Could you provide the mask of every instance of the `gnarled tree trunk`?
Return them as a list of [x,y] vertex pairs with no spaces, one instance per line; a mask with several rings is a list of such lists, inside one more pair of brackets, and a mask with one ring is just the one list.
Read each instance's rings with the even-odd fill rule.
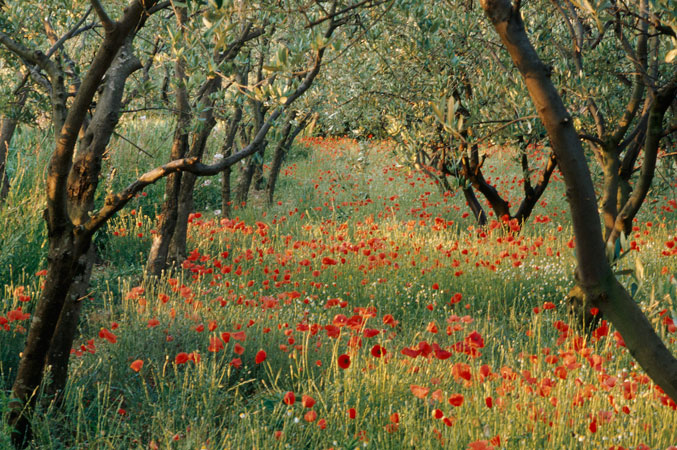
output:
[[[72,223],[77,227],[85,224],[94,208],[94,200],[99,181],[102,159],[114,130],[119,120],[122,96],[126,82],[131,74],[142,67],[140,62],[133,53],[131,42],[134,36],[130,36],[107,73],[103,91],[98,100],[96,109],[80,141],[68,179],[68,210]],[[58,396],[63,390],[67,381],[69,356],[77,329],[82,302],[88,291],[91,274],[96,255],[92,245],[78,257],[74,271],[74,282],[69,291],[50,346],[46,364],[50,369],[52,379],[47,391]]]

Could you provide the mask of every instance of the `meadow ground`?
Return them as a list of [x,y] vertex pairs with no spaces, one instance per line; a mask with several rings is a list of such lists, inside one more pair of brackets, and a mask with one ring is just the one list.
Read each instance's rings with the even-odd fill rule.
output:
[[[41,403],[34,419],[36,449],[248,449],[307,448],[594,449],[625,448],[664,449],[677,444],[676,407],[634,364],[619,335],[605,323],[589,336],[580,335],[568,320],[563,298],[572,285],[575,249],[559,172],[521,233],[512,235],[497,220],[485,229],[476,228],[460,193],[441,194],[433,182],[397,161],[387,143],[344,139],[299,140],[283,169],[275,204],[267,208],[258,194],[229,218],[219,216],[219,180],[200,180],[190,227],[190,255],[177,273],[151,284],[142,274],[163,186],[154,186],[114,220],[96,242],[103,261],[94,272],[91,294],[86,300],[62,409]],[[8,392],[45,266],[40,191],[46,144],[25,132],[20,143],[35,153],[15,164],[14,186],[8,207],[0,213],[0,281],[4,286],[0,310],[0,408],[6,408]],[[626,284],[674,353],[677,271],[677,186],[664,163],[650,200],[644,205],[618,267]],[[518,202],[521,192],[518,169],[510,153],[494,147],[484,170],[499,190]],[[106,169],[153,166],[119,141]],[[125,183],[112,177],[105,181],[107,191]],[[161,132],[145,148],[160,149]],[[532,150],[536,158],[545,161],[542,150]],[[142,130],[129,127],[128,138]],[[0,445],[8,441],[4,429]]]

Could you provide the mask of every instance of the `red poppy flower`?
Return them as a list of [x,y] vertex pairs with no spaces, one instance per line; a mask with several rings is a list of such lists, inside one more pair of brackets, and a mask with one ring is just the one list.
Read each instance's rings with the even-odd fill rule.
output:
[[429,388],[415,385],[410,385],[410,387],[412,394],[416,397],[420,399],[424,399],[426,398],[428,394],[430,389]]
[[386,349],[381,346],[377,344],[372,347],[370,351],[372,356],[378,358],[382,357],[383,356],[387,354]]
[[236,340],[243,341],[247,340],[246,339],[246,333],[243,331],[239,331],[231,334],[231,337]]
[[130,366],[132,370],[136,371],[134,372],[139,372],[143,366],[144,365],[144,361],[138,359],[133,362],[132,362]]
[[351,363],[351,361],[350,357],[346,354],[343,354],[338,357],[338,364],[340,368],[345,369],[349,368]]
[[316,401],[311,396],[307,395],[303,394],[305,395],[302,395],[302,405],[307,408],[311,408],[315,405]]
[[262,363],[267,357],[267,355],[265,351],[263,350],[259,350],[256,355],[255,358],[255,363],[258,364]]
[[488,441],[484,440],[479,440],[469,444],[468,450],[493,450],[494,448],[493,446],[488,443]]
[[242,365],[242,360],[239,358],[234,358],[229,364],[237,369],[239,369]]
[[185,352],[181,352],[175,356],[175,363],[178,364],[182,364],[186,363],[189,359],[189,357],[187,353]]
[[116,343],[117,341],[117,336],[107,329],[102,327],[99,333],[99,337],[102,339],[106,339],[111,343]]
[[348,415],[350,419],[355,419],[356,417],[356,412],[355,408],[350,408],[348,411]]
[[366,328],[363,333],[366,338],[370,338],[375,336],[379,334],[380,332],[381,331],[376,329],[372,329]]
[[406,356],[413,358],[415,358],[421,353],[419,352],[421,351],[406,347],[402,349],[401,353]]
[[312,422],[316,420],[317,416],[317,413],[313,410],[309,410],[304,416],[304,420],[308,422]]
[[296,398],[293,392],[290,391],[286,393],[283,398],[283,402],[288,405],[293,405],[296,399]]
[[215,353],[221,351],[224,347],[223,341],[219,338],[215,336],[211,337],[210,338],[210,343],[208,347],[208,351]]
[[245,349],[238,343],[236,343],[234,347],[234,352],[239,355],[241,355],[244,353]]
[[449,398],[448,400],[451,405],[457,407],[461,406],[464,400],[464,396],[461,394],[452,394]]

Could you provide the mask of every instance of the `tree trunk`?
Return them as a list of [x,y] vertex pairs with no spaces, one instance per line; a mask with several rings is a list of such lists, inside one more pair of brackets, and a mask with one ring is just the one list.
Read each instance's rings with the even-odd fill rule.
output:
[[[96,108],[80,141],[68,179],[68,210],[72,223],[77,227],[85,224],[94,208],[96,191],[98,186],[103,156],[119,120],[125,84],[130,75],[143,66],[134,54],[131,43],[134,36],[130,36],[107,72],[103,91],[98,100]],[[82,300],[86,296],[96,255],[93,247],[88,244],[89,248],[82,248],[83,254],[78,257],[74,269],[74,280],[67,297],[51,343],[46,363],[51,369],[52,380],[47,389],[48,394],[57,395],[57,401],[66,384],[68,373],[68,364],[73,341],[76,335]]]
[[[179,172],[168,175],[165,189],[164,200],[161,210],[157,231],[153,239],[147,262],[146,273],[153,276],[160,276],[168,267],[168,260],[170,243],[177,224],[179,195],[183,173]],[[175,65],[176,99],[177,121],[169,160],[177,160],[185,157],[188,150],[188,136],[191,117],[191,111],[186,86],[185,61],[179,56]]]
[[75,238],[72,225],[50,235],[48,257],[48,265],[45,285],[33,315],[26,342],[12,390],[12,396],[15,400],[10,403],[9,423],[15,430],[12,439],[16,447],[22,447],[31,439],[30,419],[29,415],[37,399],[37,392],[42,381],[45,362],[56,326],[69,290],[73,281],[73,265],[75,258]]
[[474,192],[472,186],[467,186],[462,189],[468,205],[472,212],[478,225],[484,227],[487,223],[487,218],[485,213]]
[[620,162],[618,154],[615,148],[602,148],[601,151],[603,163],[602,167],[603,171],[603,187],[601,203],[601,210],[604,227],[604,238],[608,238],[612,231],[618,210],[617,209],[619,185],[619,178]]
[[1,42],[31,64],[39,65],[49,76],[52,106],[52,121],[55,132],[55,147],[50,160],[46,177],[47,210],[45,216],[48,232],[47,274],[44,286],[34,312],[12,390],[8,422],[13,428],[12,441],[16,447],[23,447],[28,443],[31,433],[30,418],[43,377],[44,366],[57,325],[72,285],[81,282],[83,271],[93,232],[84,227],[75,225],[69,213],[70,205],[71,172],[75,145],[93,99],[100,87],[104,76],[108,71],[130,34],[144,23],[146,10],[154,5],[152,0],[141,3],[135,0],[128,5],[119,21],[112,21],[101,10],[97,11],[105,33],[105,37],[98,48],[73,100],[67,104],[63,70],[43,53],[32,51],[0,32]]
[[10,185],[9,178],[6,168],[7,161],[9,154],[9,148],[17,125],[17,121],[15,118],[5,117],[0,123],[0,207],[3,204],[8,194]]
[[[224,158],[229,157],[232,153],[236,135],[242,118],[242,106],[237,104],[233,115],[229,121],[229,124],[225,140],[221,150]],[[221,191],[222,201],[222,215],[225,217],[230,217],[231,213],[231,179],[231,168],[227,167],[222,174],[222,187]]]
[[274,197],[274,193],[277,181],[283,160],[298,135],[307,125],[310,114],[306,114],[299,122],[292,132],[292,121],[296,116],[296,112],[290,114],[282,132],[282,136],[275,149],[269,176],[267,188],[267,199],[268,205],[272,205]]
[[[181,183],[178,197],[177,220],[174,232],[169,247],[169,257],[172,262],[179,263],[186,259],[187,253],[187,232],[189,215],[194,211],[194,189],[197,176],[191,173],[183,173],[181,179]],[[216,90],[220,84],[220,77],[212,89],[207,90],[204,98],[207,99],[207,104],[200,107],[203,111],[200,118],[201,128],[194,137],[188,156],[201,159],[205,151],[207,140],[216,124],[213,113],[213,101],[209,99],[210,94]]]
[[565,181],[577,248],[577,281],[596,307],[608,318],[621,334],[629,351],[654,382],[673,400],[677,400],[677,361],[663,343],[637,304],[616,279],[606,258],[605,245],[597,211],[594,189],[581,144],[571,118],[550,78],[550,69],[542,63],[527,36],[517,2],[514,8],[509,0],[481,0],[482,6],[523,78],[536,109],[548,133]]
[[248,200],[248,195],[256,167],[256,159],[260,154],[262,146],[259,146],[259,150],[254,155],[250,156],[246,164],[240,174],[235,194],[235,201],[238,206],[244,206]]
[[[5,116],[0,121],[0,207],[2,206],[9,192],[10,182],[7,172],[7,163],[9,155],[9,151],[10,145],[18,124],[18,117],[25,105],[28,95],[27,89],[21,88],[22,84],[20,84],[16,100],[12,106],[12,110],[9,115]],[[19,83],[23,83],[24,79]]]

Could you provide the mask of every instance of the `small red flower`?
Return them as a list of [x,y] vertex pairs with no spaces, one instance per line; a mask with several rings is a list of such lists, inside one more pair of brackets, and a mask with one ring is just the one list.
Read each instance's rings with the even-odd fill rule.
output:
[[266,360],[267,356],[267,353],[263,350],[259,350],[256,355],[255,358],[255,363],[258,364],[259,364]]
[[373,357],[378,358],[382,357],[383,356],[387,354],[386,349],[382,347],[378,344],[376,344],[371,348],[370,352]]
[[464,400],[464,396],[461,394],[453,394],[448,398],[449,403],[453,406],[458,407],[462,405]]
[[139,372],[142,368],[144,364],[144,361],[139,359],[138,359],[133,362],[132,362],[130,366],[132,370],[136,371],[134,372]]
[[413,395],[418,398],[420,399],[424,399],[426,398],[428,394],[430,389],[429,388],[416,385],[410,385],[410,389]]
[[181,352],[175,356],[175,364],[185,364],[189,359],[189,357],[187,353],[185,352]]
[[295,395],[293,392],[289,391],[284,395],[283,402],[288,405],[293,405],[296,399]]
[[215,336],[211,337],[210,338],[210,343],[208,347],[208,351],[211,352],[216,353],[222,350],[224,347],[223,341],[219,338]]
[[351,358],[347,354],[343,354],[338,357],[338,364],[340,368],[345,369],[349,368],[351,363]]
[[315,405],[316,401],[311,396],[307,395],[303,394],[305,395],[302,395],[302,405],[306,408],[311,408]]

